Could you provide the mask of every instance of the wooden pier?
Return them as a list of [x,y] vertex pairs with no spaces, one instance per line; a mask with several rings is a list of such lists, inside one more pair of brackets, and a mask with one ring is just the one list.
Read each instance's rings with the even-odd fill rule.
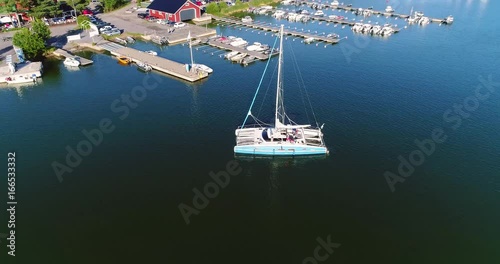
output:
[[[349,12],[351,12],[361,9],[359,8],[350,6],[351,5],[331,5],[330,2],[324,3],[318,2],[302,1],[298,1],[295,3],[301,3],[299,4],[304,5],[311,6],[320,4],[326,8],[335,9],[345,10]],[[372,14],[377,15],[382,15],[388,17],[395,17],[407,19],[411,16],[408,14],[400,14],[393,12],[389,12],[376,10],[365,8],[361,8],[363,10],[370,10]],[[441,19],[437,18],[433,18],[429,17],[429,19],[433,22],[439,23],[443,23],[446,19],[442,18]]]
[[71,54],[70,52],[63,49],[58,49],[54,51],[53,54],[57,56],[60,56],[68,58],[74,58],[80,61],[80,64],[83,66],[89,65],[93,63],[93,61],[76,55]]
[[[259,29],[264,31],[268,31],[278,33],[280,29],[277,27],[263,23],[255,22],[243,22],[240,20],[229,18],[223,18],[212,16],[217,21],[223,22],[225,23],[243,26],[251,28]],[[325,36],[313,34],[307,32],[291,30],[285,30],[283,35],[288,35],[297,37],[301,37],[305,39],[312,38],[317,41],[328,43],[333,44],[339,43],[340,39],[333,38],[329,38]]]
[[186,71],[186,67],[185,64],[180,63],[169,60],[168,59],[153,55],[131,48],[126,47],[122,47],[110,51],[112,55],[119,56],[123,56],[128,58],[134,62],[142,62],[147,64],[151,66],[154,70],[168,74],[187,81],[194,82],[202,79],[207,77],[208,73],[200,71]]

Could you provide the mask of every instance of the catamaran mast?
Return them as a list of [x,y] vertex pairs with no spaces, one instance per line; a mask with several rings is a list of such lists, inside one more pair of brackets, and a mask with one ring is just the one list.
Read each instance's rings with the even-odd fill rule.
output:
[[189,44],[190,49],[191,61],[191,67],[194,67],[193,53],[192,50],[191,39],[190,30],[188,34]]
[[[278,69],[277,87],[276,98],[275,121],[275,127],[278,127],[279,124],[283,124],[285,122],[280,121],[279,111],[280,105],[281,99],[282,101],[281,94],[281,81],[282,76],[281,72],[283,56],[283,37],[284,25],[282,24],[280,28],[280,46],[279,50]],[[283,115],[282,118],[284,118]]]

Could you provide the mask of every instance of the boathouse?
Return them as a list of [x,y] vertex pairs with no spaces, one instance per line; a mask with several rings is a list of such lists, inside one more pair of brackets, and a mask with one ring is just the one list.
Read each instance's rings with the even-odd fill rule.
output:
[[149,11],[149,15],[158,19],[167,20],[177,22],[189,20],[201,17],[201,10],[199,6],[189,0],[154,0],[148,7]]

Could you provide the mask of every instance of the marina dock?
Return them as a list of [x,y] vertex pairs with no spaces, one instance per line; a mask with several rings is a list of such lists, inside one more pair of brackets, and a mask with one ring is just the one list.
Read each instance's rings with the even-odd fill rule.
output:
[[[337,9],[344,10],[350,12],[352,12],[361,9],[357,7],[353,7],[350,5],[332,5],[328,2],[324,3],[305,1],[298,1],[295,3],[298,3],[304,5],[311,6],[320,4],[325,7],[323,8]],[[382,15],[388,17],[395,17],[407,19],[411,16],[408,14],[399,14],[394,12],[390,12],[375,10],[367,8],[360,8],[363,10],[370,10],[372,14],[377,15]],[[429,17],[430,21],[437,23],[442,23],[446,20],[443,18],[433,18]]]
[[216,39],[211,39],[206,43],[210,46],[225,50],[236,51],[241,53],[245,53],[249,56],[255,57],[256,59],[261,60],[265,60],[272,56],[276,55],[280,52],[276,51],[273,51],[273,52],[269,54],[265,54],[261,52],[255,51],[250,51],[246,49],[244,48],[246,47],[232,46],[232,45],[221,42]]
[[74,58],[80,61],[81,65],[84,66],[89,65],[93,63],[93,61],[76,55],[71,54],[70,52],[63,49],[58,49],[53,52],[54,55],[68,58]]
[[[279,27],[269,25],[265,23],[253,22],[243,22],[239,20],[231,18],[224,18],[212,16],[214,20],[221,22],[248,27],[276,33],[280,32],[279,31]],[[339,43],[340,39],[330,38],[320,35],[312,34],[307,32],[291,30],[285,30],[284,35],[294,36],[297,37],[301,37],[305,39],[312,38],[317,41],[328,43],[333,44]]]
[[147,64],[151,66],[154,70],[185,80],[192,82],[195,82],[202,79],[207,77],[208,73],[200,71],[186,71],[186,66],[184,64],[169,60],[165,58],[153,55],[131,48],[127,47],[111,42],[105,42],[96,46],[97,49],[110,51],[109,52],[113,55],[118,57],[123,56],[129,58],[133,62],[142,62]]

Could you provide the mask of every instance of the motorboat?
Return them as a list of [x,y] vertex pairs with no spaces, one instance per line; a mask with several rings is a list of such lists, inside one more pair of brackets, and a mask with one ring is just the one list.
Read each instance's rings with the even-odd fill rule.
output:
[[240,53],[237,51],[231,51],[233,52],[229,52],[224,55],[224,58],[229,60],[230,59]]
[[310,38],[306,38],[304,41],[304,43],[309,44],[315,41],[316,39],[312,37],[308,37]]
[[370,24],[364,24],[361,31],[364,33],[369,33],[372,28],[372,25]]
[[256,57],[252,56],[248,56],[246,57],[241,60],[241,64],[245,65],[245,66],[256,61]]
[[246,16],[240,20],[244,23],[249,23],[253,21],[253,20],[250,16]]
[[385,36],[390,36],[394,33],[394,29],[393,28],[388,26],[384,26],[381,31],[380,35]]
[[308,13],[310,12],[306,10],[302,10],[301,13],[301,14],[306,15],[310,14]]
[[317,10],[314,14],[314,16],[323,17],[325,15],[323,11],[321,10]]
[[157,56],[157,52],[156,52],[152,50],[147,50],[149,51],[145,51],[145,53],[155,56]]
[[254,43],[246,48],[249,51],[258,51],[256,52],[264,51],[270,48],[268,45],[262,45],[262,44],[258,42],[254,42]]
[[354,23],[356,24],[352,27],[352,31],[357,32],[361,32],[363,28],[363,24],[361,23]]
[[385,10],[387,13],[392,13],[396,11],[391,7],[393,6],[387,6]]
[[237,47],[244,46],[248,44],[249,43],[241,38],[237,38],[231,42],[230,45],[233,46]]
[[126,45],[128,42],[126,40],[122,38],[117,37],[113,39],[115,40],[115,41],[121,44]]
[[443,21],[447,24],[452,24],[454,20],[453,16],[449,15],[451,16],[445,17],[447,18]]
[[81,62],[73,57],[68,57],[63,61],[64,65],[72,67],[79,67],[81,63]]
[[152,66],[151,66],[148,64],[138,61],[137,63],[136,61],[136,64],[139,70],[141,70],[145,72],[148,72],[152,70]]
[[[322,127],[314,127],[308,124],[302,125],[296,123],[286,114],[283,94],[284,86],[282,81],[283,75],[282,69],[283,59],[283,38],[284,26],[281,25],[279,37],[280,41],[277,81],[276,94],[276,104],[274,116],[274,124],[267,124],[259,120],[259,117],[252,115],[253,101],[248,111],[242,125],[237,127],[235,131],[236,143],[234,147],[234,154],[239,155],[266,156],[278,156],[327,155],[328,151],[323,139]],[[254,124],[246,124],[249,118],[254,120]],[[257,89],[254,100],[260,90]],[[266,72],[264,71],[262,78]]]
[[193,68],[197,70],[205,72],[210,74],[211,73],[213,72],[213,69],[203,64],[199,64],[196,63],[192,64],[192,68]]
[[341,37],[339,35],[334,33],[331,33],[325,36],[328,38],[335,39],[337,39]]
[[277,19],[280,19],[285,17],[286,13],[285,11],[281,10],[277,10],[272,16]]
[[126,42],[129,43],[135,43],[135,39],[133,37],[129,36],[126,37]]
[[231,61],[236,62],[240,62],[243,58],[247,56],[247,53],[241,53],[239,54],[238,54],[230,58]]
[[127,65],[131,63],[131,60],[128,58],[124,56],[120,56],[117,58],[119,63],[125,65]]
[[369,33],[373,35],[379,35],[382,29],[383,28],[379,25],[376,25],[372,27]]
[[335,6],[335,7],[339,5],[339,2],[336,0],[335,0],[331,2],[331,6]]
[[430,19],[427,17],[423,16],[423,18],[422,16],[418,22],[420,25],[426,25],[430,23]]

